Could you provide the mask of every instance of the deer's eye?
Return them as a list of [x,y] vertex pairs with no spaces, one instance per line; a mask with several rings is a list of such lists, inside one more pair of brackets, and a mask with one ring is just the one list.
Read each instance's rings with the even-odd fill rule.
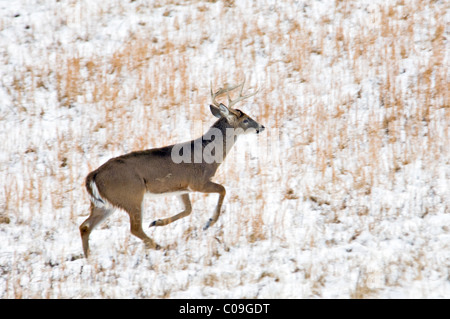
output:
[[245,124],[247,124],[249,122],[248,119],[246,119],[242,122]]

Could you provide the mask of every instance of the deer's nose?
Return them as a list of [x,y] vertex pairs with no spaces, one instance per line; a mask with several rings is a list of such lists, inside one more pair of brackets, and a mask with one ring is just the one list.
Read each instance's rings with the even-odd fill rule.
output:
[[257,128],[257,134],[258,134],[266,129],[265,128],[262,124],[258,130]]

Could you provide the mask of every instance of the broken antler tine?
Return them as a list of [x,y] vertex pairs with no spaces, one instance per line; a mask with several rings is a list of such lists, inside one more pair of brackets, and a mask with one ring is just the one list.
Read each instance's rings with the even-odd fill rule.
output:
[[212,81],[210,81],[210,90],[211,96],[213,99],[214,95],[212,85]]
[[244,79],[241,85],[241,87],[240,91],[239,96],[242,96],[242,94],[244,86],[246,80],[245,76]]
[[227,93],[228,103],[229,105],[232,101],[231,97],[230,96],[228,91]]

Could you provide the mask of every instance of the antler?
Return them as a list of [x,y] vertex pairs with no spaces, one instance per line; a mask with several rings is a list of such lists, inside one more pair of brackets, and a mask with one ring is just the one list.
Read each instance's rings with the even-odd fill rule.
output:
[[[230,108],[238,102],[250,97],[258,93],[258,90],[248,95],[243,96],[242,93],[245,82],[245,78],[244,81],[240,84],[233,86],[229,86],[228,84],[226,88],[220,88],[217,92],[213,93],[212,88],[212,82],[211,85],[211,95],[213,104],[219,107],[220,104],[215,100],[215,98],[225,93],[227,93],[228,103],[228,108]],[[237,88],[239,87],[241,88],[240,90],[239,97],[234,100],[233,101],[230,97],[229,92]]]
[[227,94],[229,105],[228,103],[228,108],[230,108],[237,103],[252,96],[253,96],[258,93],[258,90],[248,95],[243,96],[242,93],[245,82],[245,78],[244,77],[244,81],[239,85],[235,87],[241,87],[239,94],[239,97],[234,100],[231,99],[228,92]]
[[227,93],[232,90],[233,90],[240,86],[238,85],[230,87],[231,86],[229,86],[225,88],[220,88],[217,92],[213,93],[212,86],[212,81],[211,84],[211,95],[212,101],[215,106],[219,107],[220,103],[219,103],[215,100],[216,98],[217,97],[225,93]]

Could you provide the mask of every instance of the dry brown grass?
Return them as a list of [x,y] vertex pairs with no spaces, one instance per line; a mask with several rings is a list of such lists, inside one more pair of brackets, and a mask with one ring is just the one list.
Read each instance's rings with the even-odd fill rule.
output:
[[[215,88],[226,82],[239,82],[246,75],[249,87],[261,86],[261,93],[242,108],[269,128],[256,144],[257,153],[242,150],[253,147],[245,143],[236,148],[218,172],[216,179],[229,189],[219,231],[208,239],[196,229],[211,212],[211,199],[194,195],[194,211],[188,222],[154,234],[178,251],[189,254],[189,245],[204,244],[205,254],[201,259],[203,267],[213,267],[230,249],[247,244],[252,247],[267,241],[294,247],[294,253],[356,242],[365,231],[374,236],[388,234],[382,221],[404,217],[405,211],[394,203],[377,202],[380,190],[408,192],[409,176],[402,173],[413,165],[428,181],[447,178],[450,153],[450,110],[446,21],[441,2],[421,1],[397,1],[393,3],[365,5],[357,1],[336,1],[333,8],[313,14],[308,6],[300,7],[292,1],[285,2],[286,12],[254,3],[202,1],[158,1],[137,5],[136,12],[159,12],[157,24],[143,17],[117,44],[96,45],[96,18],[106,24],[114,11],[119,17],[128,11],[126,2],[94,6],[72,3],[54,10],[55,24],[62,28],[75,26],[81,30],[73,41],[64,45],[59,40],[27,53],[29,57],[1,83],[11,101],[11,110],[0,114],[0,121],[8,131],[1,151],[6,154],[0,173],[5,177],[0,189],[0,227],[42,227],[57,234],[61,227],[76,237],[80,216],[87,214],[88,202],[83,189],[84,175],[111,157],[131,151],[160,146],[197,137],[214,121],[208,109],[210,81]],[[18,253],[6,278],[4,297],[65,297],[63,275],[51,283],[51,292],[27,292],[26,280],[16,274],[31,272],[31,266],[21,266],[22,253]],[[387,259],[388,268],[401,275],[383,277],[385,286],[395,286],[407,280],[411,268],[416,278],[424,278],[422,268],[429,267],[423,254],[418,253],[411,259]],[[377,271],[363,270],[348,296],[354,298],[376,297],[382,290]],[[450,208],[441,193],[428,202],[419,193],[409,209],[423,217]],[[320,296],[326,288],[327,266],[303,265],[305,281],[312,281],[310,295]],[[127,262],[119,260],[104,269],[100,260],[85,277],[92,279],[99,274],[103,279],[118,276]],[[168,257],[160,256],[148,266],[150,271],[170,274],[170,267],[185,270],[200,258],[183,257],[178,265],[164,268]],[[143,252],[127,234],[116,240],[120,254],[138,255]],[[300,214],[306,219],[301,244],[289,230]],[[221,277],[209,271],[200,281],[207,287],[220,286]],[[148,294],[138,286],[143,296],[172,297],[171,287],[161,287]],[[168,216],[179,208],[161,211],[148,210],[148,218]],[[107,225],[115,230],[125,227],[127,220],[122,215]],[[51,211],[58,225],[48,225],[41,213]],[[323,239],[328,231],[347,235],[344,239]],[[2,55],[0,61],[5,65],[13,64],[15,57]],[[8,29],[11,21],[0,17],[0,31]],[[307,224],[313,214],[319,215],[320,226]],[[279,276],[268,270],[260,279]],[[78,296],[92,296],[92,291],[80,291]],[[99,296],[112,297],[109,291],[102,291]],[[248,265],[243,261],[236,268],[246,269]],[[170,208],[176,199],[163,202]],[[185,281],[182,286],[185,291],[191,282]],[[85,50],[81,44],[94,43]],[[53,266],[46,266],[48,276]],[[268,26],[260,17],[270,20]],[[428,192],[437,192],[434,185]]]

